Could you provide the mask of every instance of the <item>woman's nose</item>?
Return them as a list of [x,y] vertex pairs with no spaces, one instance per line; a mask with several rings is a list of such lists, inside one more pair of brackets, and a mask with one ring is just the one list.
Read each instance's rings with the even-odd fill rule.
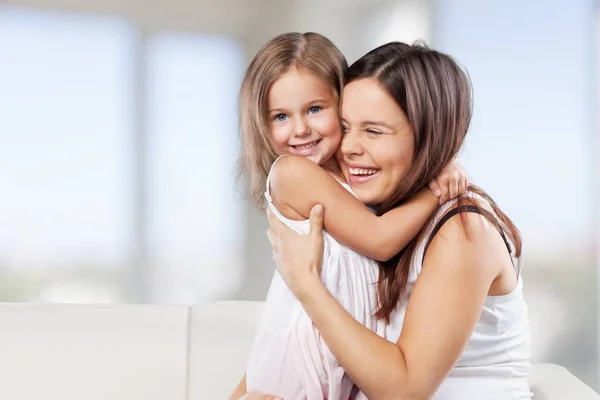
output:
[[349,157],[355,155],[359,155],[363,153],[363,147],[361,143],[361,139],[358,134],[351,131],[347,131],[344,135],[342,139],[341,147],[340,148],[343,155]]

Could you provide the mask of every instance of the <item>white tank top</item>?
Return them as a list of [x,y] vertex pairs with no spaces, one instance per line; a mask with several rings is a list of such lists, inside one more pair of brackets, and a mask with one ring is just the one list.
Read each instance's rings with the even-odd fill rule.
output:
[[[517,287],[510,294],[499,296],[487,296],[481,314],[465,350],[452,370],[432,398],[436,400],[515,400],[530,399],[532,395],[527,380],[530,372],[531,344],[527,305],[523,299],[523,281],[519,275]],[[411,292],[421,270],[425,247],[434,227],[456,201],[450,201],[443,205],[437,214],[423,239],[418,245],[412,262],[407,285],[407,295]],[[402,328],[407,302],[402,302],[391,316],[389,329],[386,333],[388,340],[396,341]],[[513,250],[511,254],[516,270],[520,271],[520,259],[516,258]],[[512,249],[516,248],[507,235],[506,238]],[[473,195],[480,201],[485,202],[480,196]]]

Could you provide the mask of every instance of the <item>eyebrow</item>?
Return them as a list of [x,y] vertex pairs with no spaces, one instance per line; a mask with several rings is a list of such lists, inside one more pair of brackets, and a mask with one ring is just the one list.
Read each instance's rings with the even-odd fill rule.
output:
[[[367,121],[362,121],[360,125],[363,126],[374,125],[381,126],[390,130],[394,130],[394,128],[388,124],[384,122],[380,121],[375,121],[369,120]],[[342,117],[342,121],[344,124],[348,124],[348,122],[344,119]]]
[[268,110],[269,115],[270,114],[274,112],[283,112],[287,111],[286,109],[282,108],[274,108],[276,109],[272,109]]
[[313,100],[307,103],[307,105],[311,104],[322,103],[327,103],[331,100],[328,100],[324,98],[320,98]]
[[[307,103],[306,104],[305,106],[311,107],[315,105],[316,104],[320,104],[318,103],[324,104],[328,103],[328,100],[323,98],[324,99],[316,99],[311,101]],[[275,108],[273,109],[268,110],[268,113],[277,112],[284,112],[288,110],[284,108]]]
[[372,121],[368,120],[370,121],[363,121],[361,122],[361,126],[374,125],[381,126],[390,130],[393,130],[393,127],[386,123],[382,121]]

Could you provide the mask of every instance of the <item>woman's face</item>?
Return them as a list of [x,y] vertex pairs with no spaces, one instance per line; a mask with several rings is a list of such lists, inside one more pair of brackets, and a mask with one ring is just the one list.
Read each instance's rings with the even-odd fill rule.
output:
[[414,151],[414,133],[406,115],[393,98],[375,78],[364,78],[349,83],[344,89],[341,108],[344,134],[341,144],[336,155],[346,179],[359,199],[367,205],[378,205],[387,200],[395,191],[412,162]]

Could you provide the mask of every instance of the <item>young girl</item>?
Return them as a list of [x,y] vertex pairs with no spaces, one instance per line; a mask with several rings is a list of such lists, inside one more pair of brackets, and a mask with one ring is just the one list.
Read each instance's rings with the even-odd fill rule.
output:
[[[345,181],[334,156],[342,138],[338,106],[347,66],[342,53],[327,38],[315,33],[288,33],[276,37],[267,43],[253,59],[245,75],[240,94],[242,151],[240,166],[256,205],[262,209],[264,201],[277,218],[299,233],[308,233],[309,223],[307,219],[311,208],[319,202],[328,210],[324,222],[324,252],[321,278],[328,289],[354,318],[369,329],[385,337],[385,323],[372,315],[377,308],[376,283],[378,279],[378,266],[374,260],[389,260],[415,237],[438,204],[439,199],[427,188],[415,193],[411,200],[383,215],[377,216],[355,197]],[[276,272],[267,297],[265,309],[247,365],[247,374],[231,397],[236,400],[247,392],[258,391],[277,395],[287,400],[315,399],[346,400],[352,397],[353,384],[320,336],[301,306]],[[350,165],[350,174],[364,184],[380,172],[378,168]],[[465,186],[465,175],[460,177],[444,188]],[[441,175],[456,176],[455,166]],[[371,206],[381,199],[373,199]]]

